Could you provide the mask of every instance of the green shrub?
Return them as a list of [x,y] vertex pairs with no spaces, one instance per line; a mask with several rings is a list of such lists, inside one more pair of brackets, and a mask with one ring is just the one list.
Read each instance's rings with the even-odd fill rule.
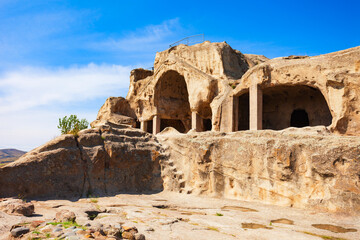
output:
[[88,128],[88,127],[89,124],[86,119],[83,119],[79,120],[76,115],[70,115],[70,117],[68,117],[66,116],[61,119],[60,117],[59,120],[59,125],[57,126],[60,130],[62,134],[70,134],[77,135],[79,131]]

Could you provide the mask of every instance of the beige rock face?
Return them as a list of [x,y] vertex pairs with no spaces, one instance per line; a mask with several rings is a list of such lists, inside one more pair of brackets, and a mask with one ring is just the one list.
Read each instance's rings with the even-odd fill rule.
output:
[[292,128],[282,131],[247,131],[228,134],[209,132],[204,133],[178,134],[171,132],[158,135],[160,141],[170,153],[170,158],[162,162],[164,185],[165,190],[175,191],[243,200],[256,201],[279,205],[291,206],[299,208],[319,209],[329,211],[358,212],[360,208],[360,139],[356,137],[341,137],[332,135],[323,128],[319,127],[314,129],[309,128],[298,130]]
[[[273,128],[268,126],[270,129],[282,129],[290,126],[290,117],[292,112],[297,109],[303,109],[309,114],[310,126],[315,125],[324,125],[329,126],[332,132],[349,135],[359,135],[360,129],[360,101],[358,96],[360,95],[360,72],[357,66],[360,58],[360,47],[356,47],[351,49],[313,57],[303,57],[293,56],[269,60],[252,68],[238,81],[239,83],[235,90],[229,95],[241,98],[238,105],[245,107],[248,92],[251,85],[257,84],[264,94],[263,125],[268,121],[275,125],[276,119],[287,118],[287,124]],[[221,123],[223,131],[229,131],[229,120],[232,116],[232,106],[229,99],[223,102],[222,122]],[[246,109],[240,109],[240,113],[246,114]],[[307,88],[307,92],[303,90]]]
[[168,126],[176,127],[179,132],[187,132],[191,127],[191,112],[197,112],[202,119],[207,119],[212,122],[217,121],[212,117],[215,115],[219,116],[219,107],[225,96],[230,93],[232,89],[231,85],[235,80],[240,78],[250,67],[266,60],[263,56],[250,55],[247,57],[238,51],[234,50],[226,43],[215,43],[206,42],[190,46],[180,45],[159,53],[155,56],[154,72],[141,69],[134,70],[131,76],[130,87],[127,99],[140,121],[150,120],[157,114],[163,121],[162,129]]
[[113,123],[116,124],[125,124],[136,127],[136,116],[133,109],[131,109],[130,105],[127,100],[121,97],[109,97],[104,104],[100,109],[97,116],[97,119],[91,123],[92,128],[93,127],[100,126],[107,122]]
[[34,212],[34,206],[32,203],[26,202],[20,199],[6,199],[2,201],[0,201],[0,211],[13,215],[18,215],[31,216]]
[[[180,45],[156,54],[153,71],[136,69],[131,72],[129,93],[126,98],[109,98],[101,108],[97,118],[91,125],[95,128],[81,131],[78,137],[64,135],[26,154],[16,162],[0,167],[0,197],[22,196],[31,198],[40,197],[52,198],[111,195],[123,192],[170,191],[265,202],[273,204],[331,211],[359,212],[360,208],[360,60],[360,47],[315,57],[293,56],[269,60],[264,56],[243,54],[224,43],[205,42],[192,46]],[[153,126],[154,132],[163,131],[155,136],[134,128],[139,120],[143,129],[148,131]],[[243,131],[253,127],[273,130]],[[195,133],[202,130],[209,130],[203,133]],[[310,126],[305,128],[290,128]]]
[[93,129],[83,130],[76,139],[73,135],[63,135],[36,149],[26,154],[17,161],[0,168],[0,197],[16,197],[20,195],[26,198],[38,198],[49,197],[54,198],[90,196],[89,195],[97,196],[122,192],[153,191],[158,191],[162,189],[162,181],[160,175],[160,167],[158,162],[161,157],[160,148],[153,136],[138,130],[112,124]]

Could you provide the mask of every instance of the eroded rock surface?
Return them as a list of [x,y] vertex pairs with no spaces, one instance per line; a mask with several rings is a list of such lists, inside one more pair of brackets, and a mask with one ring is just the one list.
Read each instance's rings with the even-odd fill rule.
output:
[[[358,222],[360,221],[359,216],[342,215],[331,213],[322,213],[301,209],[274,206],[253,202],[188,195],[171,192],[162,192],[155,194],[122,194],[110,197],[103,197],[87,199],[80,199],[76,201],[60,200],[33,201],[37,215],[33,217],[15,216],[0,212],[0,240],[10,240],[11,226],[22,227],[31,230],[21,238],[25,240],[33,238],[43,239],[68,237],[84,239],[119,239],[120,234],[131,239],[164,240],[175,239],[183,240],[194,239],[204,240],[215,239],[227,240],[238,239],[261,239],[266,240],[283,239],[302,240],[337,239],[358,240],[360,228]],[[76,214],[76,224],[71,222],[58,222],[53,219],[56,213],[67,209]],[[91,220],[85,211],[95,207],[106,210]],[[157,208],[152,206],[161,204],[167,206],[166,208]],[[253,209],[253,211],[244,211],[244,209]]]
[[185,134],[159,134],[158,138],[170,153],[169,159],[162,161],[164,185],[165,190],[215,196],[253,201],[259,201],[273,204],[351,213],[357,213],[360,209],[360,139],[356,137],[343,137],[331,135],[324,127],[299,129],[292,128],[281,131],[247,131],[227,134],[210,132]]
[[121,97],[109,97],[105,102],[103,106],[100,109],[97,116],[96,120],[91,123],[92,128],[93,127],[98,127],[107,123],[108,122],[115,124],[124,124],[129,125],[135,127],[136,125],[136,117],[135,113],[133,109],[131,109],[129,102],[125,99]]
[[162,181],[160,175],[160,167],[158,162],[161,157],[160,147],[155,138],[151,134],[145,133],[140,130],[112,124],[113,125],[105,125],[100,128],[87,129],[80,132],[78,137],[71,135],[63,135],[26,154],[17,161],[0,168],[0,197],[16,197],[20,195],[25,198],[38,198],[47,197],[56,198],[111,194],[122,192],[155,191],[162,190]]
[[[297,88],[306,87],[320,92],[323,97],[332,117],[331,122],[327,125],[332,132],[348,135],[359,135],[360,125],[360,101],[358,96],[360,95],[360,47],[356,47],[323,55],[311,57],[305,56],[294,56],[272,59],[251,68],[237,81],[237,86],[230,95],[240,97],[248,92],[250,87],[257,84],[264,94],[264,104],[266,103],[265,96],[272,89],[284,87],[292,87]],[[221,129],[225,131],[232,131],[226,127],[230,126],[228,121],[232,116],[228,111],[232,111],[231,106],[225,100],[223,104],[222,125]],[[308,111],[316,110],[321,113],[322,110],[316,109],[318,100],[312,99],[313,104],[305,106],[295,106]],[[285,94],[281,99],[277,101],[280,104],[291,100],[291,94],[287,89],[283,89],[279,94]],[[273,108],[264,106],[264,113],[274,111],[277,105],[273,102]],[[278,110],[278,116],[287,114],[282,110]],[[309,96],[312,94],[305,94],[304,97]],[[301,98],[297,100],[301,105]]]
[[9,198],[11,199],[5,199],[1,201],[0,202],[0,211],[2,211],[6,213],[14,215],[18,215],[31,216],[34,212],[34,206],[33,204],[20,199],[13,199]]

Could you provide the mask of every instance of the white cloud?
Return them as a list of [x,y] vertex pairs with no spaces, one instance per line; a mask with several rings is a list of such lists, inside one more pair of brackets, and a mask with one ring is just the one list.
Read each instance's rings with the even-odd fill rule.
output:
[[[10,112],[5,115],[2,114],[0,118],[0,130],[1,134],[0,143],[0,149],[7,148],[15,148],[21,150],[28,151],[41,145],[60,135],[60,131],[57,128],[59,118],[74,113],[67,111],[61,111],[49,108],[34,110],[28,110],[16,112]],[[76,113],[79,118],[85,118],[89,120],[94,120],[97,114],[97,110],[93,111],[79,112]]]
[[16,71],[9,72],[0,77],[0,89],[4,90],[0,97],[0,115],[12,111],[18,111],[44,105],[51,105],[59,103],[67,103],[77,101],[83,101],[118,93],[118,95],[121,89],[128,88],[129,84],[129,74],[132,67],[116,65],[101,65],[91,64],[81,67],[76,66],[68,68],[60,68],[50,69],[34,67],[24,67]]
[[[50,140],[59,134],[57,127],[59,117],[72,114],[77,114],[79,118],[85,118],[91,122],[95,119],[100,106],[107,97],[124,95],[124,89],[128,89],[131,66],[90,63],[84,66],[58,67],[43,67],[25,66],[19,67],[14,70],[6,70],[0,73],[0,148],[16,148],[28,151]],[[126,55],[135,53],[140,62],[145,60],[138,57],[144,54],[150,54],[154,56],[156,51],[166,48],[173,40],[177,40],[182,31],[178,19],[172,19],[157,25],[149,25],[143,28],[124,34],[121,38],[104,40],[91,45],[91,49],[100,53],[107,52],[113,56],[119,54]],[[89,50],[85,42],[82,48]],[[34,46],[28,43],[32,46],[30,50],[34,50]],[[49,35],[53,34],[50,28]],[[2,39],[0,34],[0,43]]]
[[158,48],[166,48],[171,42],[174,38],[176,39],[183,30],[181,26],[178,18],[165,21],[158,25],[149,25],[141,29],[125,34],[125,36],[116,39],[112,38],[102,42],[93,44],[92,47],[99,49],[112,51],[116,50],[125,51],[144,51],[149,50],[153,51],[155,49],[162,50]]
[[0,76],[0,130],[1,134],[0,143],[0,148],[16,148],[27,151],[41,145],[60,134],[57,128],[59,118],[71,114],[77,114],[79,118],[85,118],[90,122],[95,120],[99,107],[108,96],[120,96],[129,85],[129,74],[132,67],[116,65],[102,65],[90,64],[82,67],[76,66],[65,68],[56,68],[50,69],[35,67],[25,67],[18,70],[5,73]]

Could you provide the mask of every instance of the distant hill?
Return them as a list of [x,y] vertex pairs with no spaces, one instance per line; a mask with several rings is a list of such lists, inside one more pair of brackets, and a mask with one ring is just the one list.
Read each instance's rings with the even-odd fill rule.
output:
[[16,160],[24,154],[27,152],[15,149],[0,149],[0,164],[2,164],[12,162]]

